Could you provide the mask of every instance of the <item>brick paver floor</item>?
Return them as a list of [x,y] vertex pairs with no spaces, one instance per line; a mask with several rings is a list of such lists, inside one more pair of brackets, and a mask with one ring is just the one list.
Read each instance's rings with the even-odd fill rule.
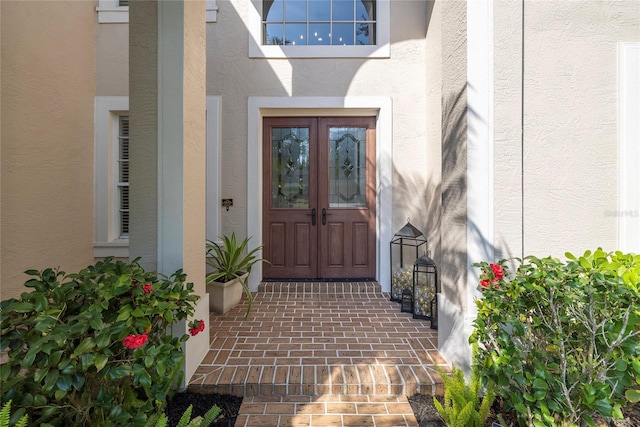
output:
[[437,331],[430,328],[429,321],[415,319],[409,314],[400,312],[399,304],[389,301],[389,295],[381,293],[379,284],[372,282],[347,283],[267,282],[260,285],[249,318],[244,318],[246,301],[223,315],[212,313],[210,317],[211,349],[190,382],[189,389],[195,391],[245,396],[236,425],[248,427],[263,426],[418,426],[406,397],[416,394],[443,394],[442,381],[435,369],[436,365],[448,370],[446,363],[437,351]]

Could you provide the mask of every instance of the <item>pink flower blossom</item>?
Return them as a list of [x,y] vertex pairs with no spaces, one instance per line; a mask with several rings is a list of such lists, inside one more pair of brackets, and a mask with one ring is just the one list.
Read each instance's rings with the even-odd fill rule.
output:
[[152,293],[152,285],[149,283],[145,283],[142,288],[143,288],[144,293],[148,294]]

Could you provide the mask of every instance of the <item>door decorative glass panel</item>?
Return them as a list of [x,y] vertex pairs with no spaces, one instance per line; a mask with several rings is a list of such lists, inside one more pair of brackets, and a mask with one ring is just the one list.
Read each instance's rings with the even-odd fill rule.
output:
[[329,145],[329,170],[329,199],[330,207],[361,207],[366,205],[366,128],[331,127],[329,131],[330,138]]
[[309,208],[309,128],[273,128],[271,134],[272,162],[272,208]]

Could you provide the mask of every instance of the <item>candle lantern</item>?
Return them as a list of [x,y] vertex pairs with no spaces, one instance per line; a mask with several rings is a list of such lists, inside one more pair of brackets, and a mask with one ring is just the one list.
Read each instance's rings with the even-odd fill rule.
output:
[[415,261],[413,269],[413,317],[420,319],[431,320],[431,329],[437,329],[437,304],[438,278],[437,269],[434,261],[427,256],[422,256]]
[[390,243],[391,281],[391,301],[402,302],[402,295],[404,288],[413,292],[412,285],[412,272],[413,264],[419,256],[420,251],[423,246],[422,253],[426,252],[427,241],[422,232],[413,226],[408,220],[407,224],[402,227],[393,237]]

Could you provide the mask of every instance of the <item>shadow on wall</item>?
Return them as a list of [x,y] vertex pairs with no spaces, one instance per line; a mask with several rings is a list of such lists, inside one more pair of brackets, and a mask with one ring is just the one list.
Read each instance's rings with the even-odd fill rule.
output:
[[457,92],[443,93],[442,106],[442,242],[442,257],[440,270],[441,278],[441,291],[448,300],[464,311],[467,299],[464,290],[466,286],[467,254],[467,232],[466,228],[467,214],[466,172],[467,160],[467,119],[466,86],[462,86]]
[[[403,172],[394,165],[394,178],[395,182],[394,193],[394,198],[397,202],[407,214],[411,223],[418,229],[423,232],[428,241],[427,249],[431,252],[430,256],[434,261],[439,270],[442,261],[441,238],[440,228],[441,226],[441,184],[428,180],[425,185],[418,174],[408,174]],[[393,233],[397,232],[404,222],[400,225]]]

